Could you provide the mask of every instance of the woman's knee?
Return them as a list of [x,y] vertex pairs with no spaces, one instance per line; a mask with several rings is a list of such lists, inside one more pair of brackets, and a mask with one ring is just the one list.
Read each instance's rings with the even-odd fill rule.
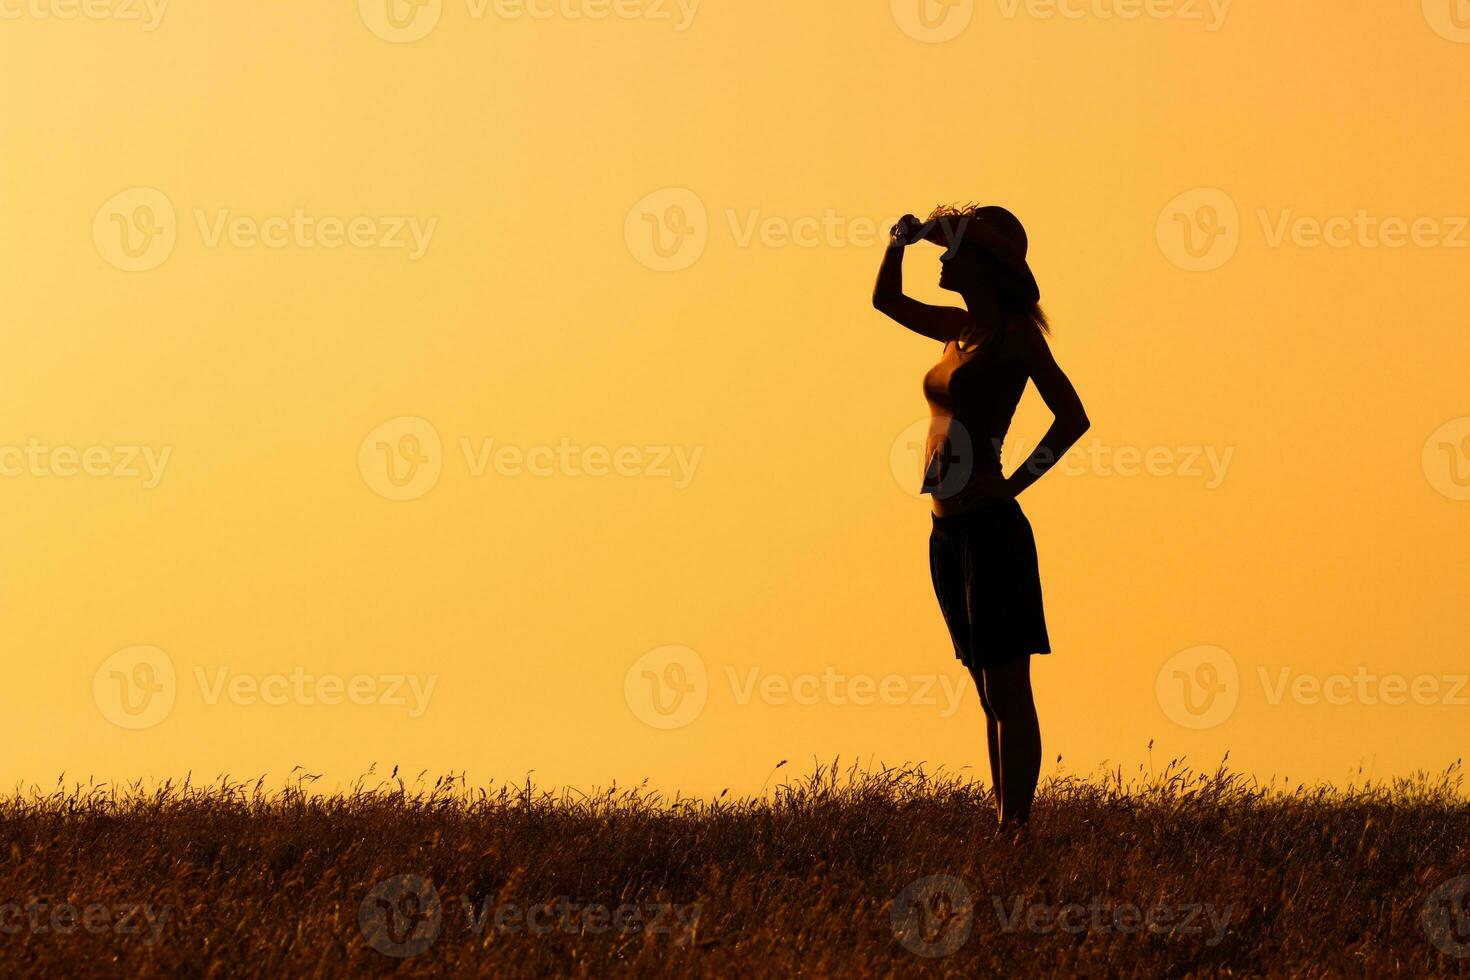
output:
[[1035,717],[1035,709],[1029,674],[1029,659],[983,669],[981,678],[982,704],[986,706],[987,714],[1003,723],[1008,720],[1022,720]]
[[995,720],[995,714],[987,692],[984,671],[978,667],[971,667],[970,673],[978,695],[983,713],[990,720]]

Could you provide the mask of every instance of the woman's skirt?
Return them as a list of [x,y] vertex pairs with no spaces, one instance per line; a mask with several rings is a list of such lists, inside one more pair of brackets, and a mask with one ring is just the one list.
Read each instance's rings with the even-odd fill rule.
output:
[[952,516],[934,516],[930,542],[930,565],[934,589],[959,660],[972,672],[1027,656],[1051,652],[1044,614],[1037,553],[1031,526],[1016,499],[985,501],[974,509]]

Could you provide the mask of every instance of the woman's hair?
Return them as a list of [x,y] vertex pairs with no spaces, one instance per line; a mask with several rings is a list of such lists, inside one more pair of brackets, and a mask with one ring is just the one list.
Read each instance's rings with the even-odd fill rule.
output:
[[[1017,318],[1025,320],[1045,335],[1050,335],[1050,327],[1048,318],[1038,302],[1028,302],[1029,298],[1019,286],[1014,274],[998,259],[987,250],[977,245],[965,243],[960,248],[971,251],[978,256],[988,279],[996,288],[998,300],[1003,310]],[[944,205],[934,209],[929,216],[928,221],[956,220],[969,217],[979,208],[975,205],[954,206]]]
[[1050,335],[1049,320],[1038,302],[1030,302],[1029,297],[1017,281],[1015,275],[1001,261],[979,246],[965,245],[979,253],[981,263],[995,287],[999,304],[1002,309],[1016,318],[1027,321],[1044,335]]

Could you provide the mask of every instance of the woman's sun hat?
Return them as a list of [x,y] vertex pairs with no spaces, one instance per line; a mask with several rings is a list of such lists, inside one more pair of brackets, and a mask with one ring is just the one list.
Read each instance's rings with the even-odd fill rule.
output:
[[920,237],[949,249],[958,244],[973,244],[984,250],[1015,276],[1019,290],[1028,305],[1034,305],[1040,298],[1039,286],[1027,262],[1028,240],[1022,223],[1004,207],[993,206],[941,207],[932,212],[920,232]]

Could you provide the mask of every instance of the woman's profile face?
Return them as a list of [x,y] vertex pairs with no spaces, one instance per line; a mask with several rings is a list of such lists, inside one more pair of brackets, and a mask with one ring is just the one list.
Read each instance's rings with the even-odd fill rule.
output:
[[984,267],[979,254],[973,247],[962,246],[945,252],[941,259],[942,266],[939,282],[940,287],[954,291],[959,291],[979,283],[984,273]]

